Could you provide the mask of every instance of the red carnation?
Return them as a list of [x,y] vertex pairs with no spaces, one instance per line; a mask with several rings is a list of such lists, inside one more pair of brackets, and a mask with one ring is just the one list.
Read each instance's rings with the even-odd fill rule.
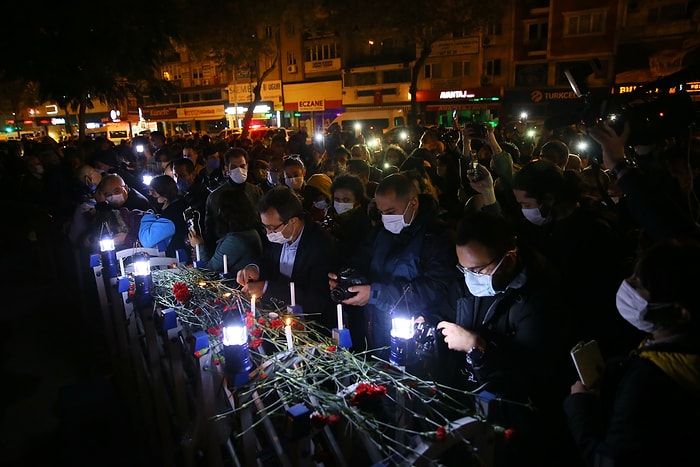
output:
[[258,328],[256,328],[251,331],[251,335],[256,338],[260,338],[262,335],[262,329]]
[[248,344],[249,348],[251,348],[255,349],[261,346],[263,341],[259,338],[255,339],[254,339]]
[[371,404],[375,404],[381,400],[385,396],[387,391],[385,386],[381,385],[376,385],[372,383],[363,383],[358,384],[356,391],[349,403],[350,405],[362,408],[363,405]]
[[209,327],[206,332],[211,335],[214,336],[219,336],[221,332],[217,327],[213,326],[211,327]]
[[198,316],[202,315],[203,312],[202,312],[201,308],[196,308],[194,311],[195,315],[199,315]]
[[445,440],[447,436],[447,432],[444,426],[441,426],[437,428],[436,433],[436,439],[439,441]]
[[191,296],[190,292],[186,284],[182,282],[176,282],[173,286],[173,293],[177,301],[184,304],[190,300]]
[[318,430],[324,427],[328,421],[328,417],[325,416],[317,412],[315,412],[310,415],[310,423],[312,427]]
[[332,425],[340,421],[341,419],[340,415],[336,414],[332,414],[334,415],[330,415],[329,418],[328,422]]
[[337,350],[336,346],[329,346],[327,349],[328,352],[335,352]]
[[270,327],[274,329],[277,328],[281,328],[284,324],[282,320],[280,319],[273,319],[270,324]]
[[264,325],[266,324],[266,320],[265,319],[261,317],[262,318],[258,318],[257,323],[260,325]]

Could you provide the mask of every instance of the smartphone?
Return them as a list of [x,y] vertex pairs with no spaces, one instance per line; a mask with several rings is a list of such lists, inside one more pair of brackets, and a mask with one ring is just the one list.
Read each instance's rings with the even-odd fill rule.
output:
[[572,348],[570,353],[580,380],[586,388],[593,388],[597,386],[601,378],[605,368],[605,364],[597,342],[593,340],[586,342],[581,341]]

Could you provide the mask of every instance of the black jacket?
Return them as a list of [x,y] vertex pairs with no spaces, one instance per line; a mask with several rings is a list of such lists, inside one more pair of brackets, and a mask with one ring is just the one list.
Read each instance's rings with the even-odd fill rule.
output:
[[330,329],[335,325],[335,309],[330,297],[328,273],[334,271],[336,266],[336,251],[335,242],[331,235],[322,229],[320,225],[307,218],[297,249],[291,278],[286,277],[280,273],[279,264],[283,245],[266,241],[263,246],[263,255],[256,263],[260,269],[260,279],[268,281],[268,288],[263,298],[268,301],[271,297],[282,301],[286,304],[290,304],[290,281],[295,283],[296,304],[301,306],[305,315],[309,315],[309,319],[324,325]]

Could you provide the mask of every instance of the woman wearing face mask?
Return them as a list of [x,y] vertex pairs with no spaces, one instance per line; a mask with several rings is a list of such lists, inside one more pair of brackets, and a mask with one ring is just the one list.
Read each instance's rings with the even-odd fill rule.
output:
[[304,164],[299,155],[292,155],[285,159],[282,166],[284,177],[284,184],[294,191],[298,196],[303,197],[302,192],[305,185],[305,180],[306,172]]
[[189,261],[189,246],[187,242],[188,234],[188,226],[183,215],[184,210],[189,206],[182,196],[179,194],[176,182],[169,175],[159,175],[152,179],[149,186],[149,195],[154,198],[161,207],[160,213],[162,217],[171,220],[175,226],[175,232],[167,246],[166,252],[166,256],[172,257],[176,257],[176,250],[183,250],[188,257],[185,259]]
[[[563,358],[570,340],[566,310],[558,293],[558,281],[555,269],[540,255],[517,242],[513,226],[502,217],[484,212],[471,212],[465,214],[458,227],[456,241],[457,267],[463,275],[464,290],[457,300],[456,322],[442,321],[437,326],[451,352],[441,360],[451,359],[452,363],[443,370],[459,379],[451,383],[478,394],[477,406],[485,410],[489,421],[514,430],[519,436],[506,446],[498,447],[497,452],[503,456],[496,465],[572,465],[564,462],[572,457],[572,446],[561,433],[565,432],[561,407],[566,388],[566,381],[561,374],[571,375],[568,361]],[[501,402],[493,397],[502,398],[508,402]]]
[[322,224],[327,223],[329,219],[329,210],[331,207],[331,199],[330,188],[332,181],[326,174],[313,174],[306,182],[302,190],[303,207],[310,215],[311,219]]
[[582,183],[578,173],[563,170],[550,161],[542,159],[525,164],[513,177],[513,192],[521,207],[523,217],[517,224],[518,238],[538,250],[555,265],[566,280],[562,285],[564,292],[570,299],[570,307],[573,311],[574,328],[578,331],[577,340],[597,339],[604,355],[610,356],[624,351],[637,340],[637,336],[633,334],[615,312],[615,294],[621,279],[629,274],[631,258],[629,240],[624,236],[617,217],[612,213],[589,203],[582,202]]
[[700,243],[695,238],[683,240],[675,239],[665,240],[648,249],[639,260],[632,276],[621,283],[617,296],[617,305],[620,315],[632,326],[648,336],[627,357],[608,360],[599,388],[586,388],[579,380],[573,385],[564,405],[570,429],[577,443],[584,465],[642,466],[647,465],[694,466],[698,461],[696,445],[700,432],[697,422],[700,412],[700,298],[696,290],[700,280]]

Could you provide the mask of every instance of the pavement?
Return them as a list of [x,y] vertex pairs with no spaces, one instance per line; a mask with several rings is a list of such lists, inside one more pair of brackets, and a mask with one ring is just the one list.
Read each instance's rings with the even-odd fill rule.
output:
[[50,221],[45,223],[21,217],[0,236],[3,251],[0,255],[0,322],[2,350],[0,359],[3,391],[0,406],[1,425],[0,448],[0,466],[132,466],[145,465],[149,462],[143,435],[127,414],[120,391],[114,380],[95,297],[87,282],[81,278],[74,249],[61,234],[51,228]]

